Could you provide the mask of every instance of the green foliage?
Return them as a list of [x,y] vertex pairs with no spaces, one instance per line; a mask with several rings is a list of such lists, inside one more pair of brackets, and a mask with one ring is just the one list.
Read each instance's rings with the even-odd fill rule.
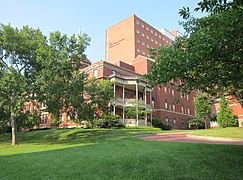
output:
[[53,126],[58,126],[60,122],[60,120],[56,118],[52,118],[50,124]]
[[136,101],[135,98],[132,104],[133,105],[125,108],[125,113],[128,119],[129,118],[137,119],[141,119],[145,118],[145,115],[152,112],[150,111],[152,110],[147,110],[145,106],[142,102]]
[[[242,31],[243,27],[243,10],[240,8],[236,8],[230,7],[218,14],[217,13],[201,18],[195,18],[185,13],[184,14],[187,19],[182,23],[187,33],[185,36],[176,39],[176,41],[169,47],[162,47],[154,52],[155,63],[153,63],[151,72],[148,77],[153,85],[163,84],[164,85],[171,82],[172,79],[178,79],[182,80],[182,84],[179,86],[179,90],[183,92],[191,91],[199,89],[212,95],[229,94],[234,95],[239,101],[243,101],[243,65],[242,61],[243,53],[242,48],[243,44],[243,35]],[[203,1],[207,4],[201,5],[210,8],[216,7],[218,5],[208,5],[213,1]],[[210,9],[205,9],[206,11],[210,11]],[[186,7],[183,11],[187,11]]]
[[173,127],[169,124],[163,124],[161,128],[163,130],[171,130],[172,128]]
[[190,128],[200,129],[205,128],[204,119],[197,116],[193,117],[192,117],[188,119],[188,124]]
[[227,100],[224,97],[220,99],[220,111],[217,116],[217,120],[218,124],[222,127],[226,127],[237,126],[238,119],[237,121],[237,119],[234,115],[231,108],[228,106],[229,104]]
[[162,120],[155,117],[153,117],[152,120],[152,126],[158,128],[162,128],[163,127],[163,123]]
[[109,115],[105,115],[100,119],[98,120],[97,125],[98,127],[103,128],[109,128],[113,127],[117,124],[118,124],[120,117],[117,115],[111,114],[107,114]]
[[85,103],[83,103],[83,107],[82,111],[77,111],[78,117],[79,117],[90,122],[91,124],[91,128],[93,129],[96,123],[97,119],[101,118],[103,114],[104,115],[105,115],[110,112],[109,111],[109,105],[114,97],[113,84],[111,81],[107,80],[99,80],[91,79],[85,83],[85,97],[86,95]]
[[36,110],[31,113],[28,111],[27,111],[24,113],[19,113],[16,118],[17,122],[19,127],[26,128],[31,128],[38,124],[40,117],[40,112]]

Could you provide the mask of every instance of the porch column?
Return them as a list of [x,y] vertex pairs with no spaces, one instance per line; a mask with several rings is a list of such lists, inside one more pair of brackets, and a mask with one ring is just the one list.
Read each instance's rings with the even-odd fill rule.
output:
[[125,107],[123,107],[123,124],[125,124]]
[[[136,80],[136,103],[138,103],[138,82]],[[137,111],[136,120],[136,126],[138,126],[138,104],[136,106],[136,113]]]
[[125,85],[123,83],[123,103],[125,103]]
[[145,90],[144,100],[146,106],[147,104],[147,98],[146,85],[145,88],[144,92]]
[[116,86],[114,82],[114,97],[113,110],[113,114],[115,115],[116,106],[115,108],[116,105],[115,103],[116,91]]

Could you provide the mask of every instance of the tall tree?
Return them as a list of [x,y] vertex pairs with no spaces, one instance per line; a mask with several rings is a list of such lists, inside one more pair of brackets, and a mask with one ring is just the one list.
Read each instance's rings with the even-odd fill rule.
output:
[[179,78],[183,83],[178,87],[182,91],[189,91],[197,89],[207,92],[212,95],[229,94],[234,95],[242,104],[243,98],[243,63],[242,59],[243,55],[243,35],[242,31],[243,27],[243,13],[242,4],[236,0],[232,2],[217,0],[207,1],[209,0],[204,0],[198,3],[198,7],[194,10],[200,10],[212,13],[205,17],[199,18],[195,18],[190,15],[189,8],[185,8],[180,11],[180,14],[187,19],[182,23],[187,33],[183,37],[177,38],[173,45],[169,47],[163,47],[154,52],[155,57],[155,62],[148,78],[151,80],[152,84],[164,84],[168,83],[173,79]]
[[195,101],[195,105],[196,115],[198,119],[203,119],[205,124],[205,128],[207,129],[207,121],[212,112],[212,106],[211,108],[210,98],[208,94],[206,93],[200,93],[198,94],[197,95]]
[[86,73],[81,73],[80,70],[82,60],[86,59],[84,52],[90,41],[90,38],[85,34],[77,36],[73,35],[69,37],[66,34],[62,35],[59,31],[55,31],[57,32],[50,33],[48,50],[48,54],[44,58],[49,59],[44,61],[43,61],[46,68],[42,69],[38,77],[38,84],[41,88],[37,96],[40,102],[45,102],[46,108],[47,106],[47,111],[51,113],[53,118],[59,119],[60,113],[63,111],[68,111],[71,105],[76,108],[81,108],[84,101],[82,94],[84,90],[84,81],[86,77]]
[[114,97],[113,83],[111,81],[107,80],[99,80],[91,79],[86,82],[85,87],[85,103],[82,105],[84,106],[83,111],[79,111],[79,118],[82,119],[89,121],[91,124],[93,130],[95,123],[97,119],[107,114],[110,110],[109,106],[111,103]]
[[0,56],[0,89],[1,105],[4,105],[5,109],[10,115],[10,122],[12,129],[12,145],[18,144],[17,133],[17,127],[16,118],[17,114],[22,113],[23,104],[34,95],[35,84],[36,80],[36,73],[40,70],[40,66],[38,61],[38,57],[40,54],[42,48],[47,45],[45,35],[44,37],[39,29],[33,29],[25,26],[21,29],[16,29],[8,25],[0,24],[0,47],[1,51]]
[[217,121],[221,127],[224,127],[237,126],[237,119],[235,118],[231,108],[228,106],[229,102],[224,97],[220,99],[220,111],[217,116]]

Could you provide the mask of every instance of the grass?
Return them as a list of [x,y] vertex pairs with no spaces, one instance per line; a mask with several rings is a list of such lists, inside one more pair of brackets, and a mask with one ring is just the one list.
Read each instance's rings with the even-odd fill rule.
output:
[[243,128],[229,127],[227,128],[221,128],[211,129],[207,129],[192,131],[192,135],[199,136],[209,136],[214,137],[231,138],[243,138]]
[[137,135],[152,133],[157,133],[162,131],[151,129],[147,130],[139,129],[134,130],[130,129],[112,130],[96,130],[92,133],[90,130],[76,129],[53,129],[49,130],[26,132],[19,133],[20,137],[20,145],[16,146],[10,146],[10,134],[6,134],[0,135],[0,179],[242,179],[243,165],[242,167],[243,157],[243,147],[238,145],[221,145],[182,143],[147,141],[137,138]]

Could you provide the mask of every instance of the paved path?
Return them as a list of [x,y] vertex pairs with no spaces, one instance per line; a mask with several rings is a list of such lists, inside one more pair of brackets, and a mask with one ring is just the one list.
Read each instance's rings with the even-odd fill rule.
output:
[[143,136],[142,139],[147,140],[156,141],[160,141],[177,142],[181,142],[196,143],[215,144],[224,144],[239,145],[243,145],[243,140],[229,139],[225,138],[219,139],[221,138],[215,138],[211,137],[209,138],[206,137],[190,136],[190,133],[160,133],[162,134],[154,135]]

